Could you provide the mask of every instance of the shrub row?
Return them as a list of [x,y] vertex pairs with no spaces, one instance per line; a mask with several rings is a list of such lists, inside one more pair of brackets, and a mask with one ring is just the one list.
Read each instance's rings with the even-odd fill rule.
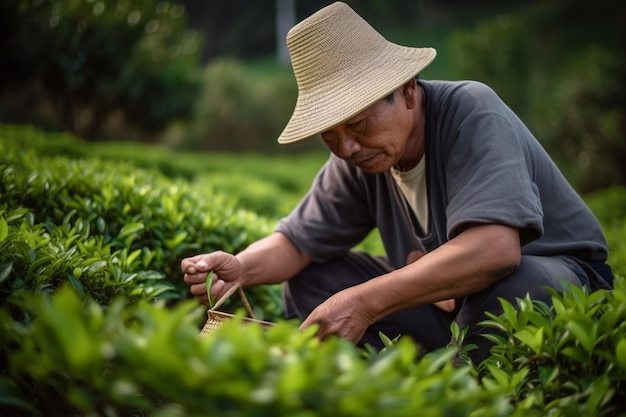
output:
[[554,295],[554,309],[519,299],[519,312],[505,303],[505,313],[485,324],[503,330],[507,336],[495,338],[494,355],[479,365],[454,366],[455,346],[437,350],[418,359],[417,345],[402,337],[392,342],[381,352],[363,352],[346,342],[333,338],[320,343],[310,331],[299,332],[291,322],[280,323],[266,331],[254,323],[242,330],[240,319],[227,323],[207,337],[198,337],[196,324],[203,314],[193,301],[168,308],[162,303],[128,303],[122,298],[115,298],[106,309],[92,301],[84,302],[71,287],[66,285],[52,294],[24,292],[12,300],[30,319],[16,320],[0,309],[0,349],[6,361],[0,374],[0,408],[10,415],[175,416],[227,415],[232,416],[478,416],[625,416],[626,384],[626,282],[620,278],[617,290],[590,295],[578,290]]
[[[81,292],[86,292],[105,304],[116,294],[122,292],[131,296],[179,299],[187,294],[179,266],[182,257],[200,252],[220,249],[236,252],[271,230],[273,220],[236,207],[236,201],[225,194],[197,188],[197,184],[178,178],[168,178],[155,169],[139,168],[130,163],[111,159],[66,156],[42,153],[41,149],[50,149],[50,145],[37,146],[37,139],[29,144],[28,139],[40,137],[32,132],[16,141],[12,135],[2,135],[0,139],[0,229],[5,231],[0,254],[0,269],[5,277],[0,287],[5,295],[20,289],[56,288],[60,283],[69,281]],[[63,145],[70,155],[84,143],[74,141]]]

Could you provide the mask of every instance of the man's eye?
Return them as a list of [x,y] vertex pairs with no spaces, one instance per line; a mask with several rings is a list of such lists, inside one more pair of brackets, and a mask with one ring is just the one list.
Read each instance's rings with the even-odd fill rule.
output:
[[352,129],[357,129],[363,126],[364,124],[364,120],[360,120],[355,122],[347,124],[348,127]]

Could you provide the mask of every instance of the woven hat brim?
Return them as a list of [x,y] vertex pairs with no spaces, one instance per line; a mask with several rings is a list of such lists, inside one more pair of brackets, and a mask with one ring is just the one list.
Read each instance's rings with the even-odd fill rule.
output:
[[278,139],[279,144],[290,144],[305,140],[343,123],[371,106],[391,93],[418,74],[432,62],[436,56],[436,50],[432,48],[411,48],[388,42],[384,51],[372,59],[367,67],[355,70],[351,73],[340,74],[341,78],[328,79],[314,90],[304,93],[299,93],[293,114]]

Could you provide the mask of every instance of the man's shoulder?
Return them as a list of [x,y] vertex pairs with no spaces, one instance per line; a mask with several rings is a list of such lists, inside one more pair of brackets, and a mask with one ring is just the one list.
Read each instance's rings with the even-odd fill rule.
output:
[[436,97],[453,97],[460,98],[467,97],[468,99],[489,96],[495,96],[494,90],[486,84],[482,82],[473,80],[445,81],[441,80],[427,80],[429,81],[419,80],[421,86],[426,90],[427,94],[430,93]]

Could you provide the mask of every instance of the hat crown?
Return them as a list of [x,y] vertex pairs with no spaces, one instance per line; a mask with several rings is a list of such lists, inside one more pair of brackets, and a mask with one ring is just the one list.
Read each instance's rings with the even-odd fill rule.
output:
[[332,84],[332,79],[345,76],[355,69],[363,67],[362,63],[382,52],[387,44],[387,40],[346,4],[341,2],[336,2],[316,13],[292,28],[288,33],[286,39],[298,88],[302,92],[317,88],[323,88],[324,84]]

